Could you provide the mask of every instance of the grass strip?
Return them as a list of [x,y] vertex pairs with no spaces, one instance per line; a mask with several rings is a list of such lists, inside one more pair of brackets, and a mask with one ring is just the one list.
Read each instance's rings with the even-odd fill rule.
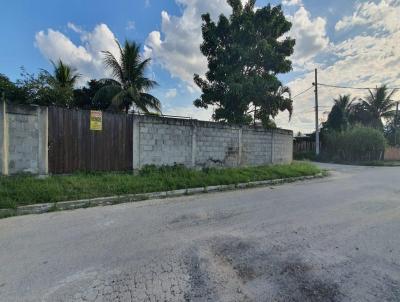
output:
[[314,175],[320,173],[320,169],[311,163],[303,162],[296,162],[291,164],[252,167],[230,168],[219,169],[215,168],[207,168],[200,170],[190,169],[180,165],[159,167],[147,166],[140,170],[139,175],[134,175],[130,172],[118,173],[78,173],[70,175],[56,175],[45,178],[40,178],[30,175],[0,176],[0,208],[7,209],[12,209],[22,205],[57,202],[91,198],[166,191],[192,188],[219,185],[225,185],[243,183],[254,181],[278,179]]

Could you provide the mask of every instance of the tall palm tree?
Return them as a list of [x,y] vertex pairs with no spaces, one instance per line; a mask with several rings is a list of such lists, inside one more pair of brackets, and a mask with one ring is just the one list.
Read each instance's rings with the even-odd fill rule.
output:
[[116,40],[119,50],[119,58],[116,58],[110,51],[103,51],[104,57],[104,62],[107,68],[111,70],[113,78],[109,84],[99,90],[96,94],[94,100],[105,99],[111,99],[111,106],[119,110],[124,109],[127,113],[133,104],[133,108],[149,114],[149,108],[159,112],[161,111],[161,102],[156,98],[147,92],[158,84],[145,76],[145,72],[151,60],[150,58],[146,59],[142,59],[140,53],[140,46],[136,43],[125,40],[123,47]]
[[74,87],[77,81],[80,76],[75,69],[70,66],[66,64],[60,59],[56,63],[52,61],[51,62],[54,68],[52,74],[45,70],[43,70],[43,73],[50,90],[49,94],[53,104],[56,104],[69,107],[72,105],[73,99],[73,93]]
[[353,105],[355,101],[355,98],[353,98],[349,95],[339,95],[338,99],[334,99],[334,104],[328,116],[328,120],[324,125],[329,129],[338,131],[346,129],[350,124],[351,116],[353,112]]
[[394,113],[395,102],[392,98],[397,91],[398,90],[394,89],[390,92],[386,85],[375,88],[373,91],[369,90],[369,94],[365,99],[361,99],[361,103],[365,111],[366,111],[370,114],[372,118],[371,125],[377,128],[383,128],[383,124],[382,119],[387,119],[393,117]]

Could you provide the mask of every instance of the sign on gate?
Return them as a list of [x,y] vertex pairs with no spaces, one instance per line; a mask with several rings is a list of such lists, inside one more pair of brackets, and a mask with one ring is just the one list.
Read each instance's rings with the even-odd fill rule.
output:
[[102,112],[100,111],[95,111],[91,110],[90,113],[90,130],[97,131],[102,131]]

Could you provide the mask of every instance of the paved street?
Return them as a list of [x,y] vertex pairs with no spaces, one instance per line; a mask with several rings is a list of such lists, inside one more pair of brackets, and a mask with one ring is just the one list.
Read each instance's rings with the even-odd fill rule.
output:
[[10,218],[0,220],[0,301],[300,301],[400,301],[400,168],[360,167],[324,165],[334,170],[329,178],[279,186],[200,195],[171,199]]

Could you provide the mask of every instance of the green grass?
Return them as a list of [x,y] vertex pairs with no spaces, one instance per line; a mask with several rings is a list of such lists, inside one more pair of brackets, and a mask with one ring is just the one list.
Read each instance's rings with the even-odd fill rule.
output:
[[312,175],[321,172],[317,167],[309,163],[298,162],[288,165],[280,165],[240,168],[218,169],[213,168],[200,170],[189,169],[182,166],[164,167],[157,168],[152,166],[144,167],[137,176],[130,173],[79,173],[71,175],[53,176],[42,179],[32,176],[24,175],[5,177],[0,177],[0,208],[14,208],[18,206],[39,203],[47,203],[71,200],[129,194],[135,194],[182,189],[215,185],[221,185],[243,183],[252,181],[267,180]]

